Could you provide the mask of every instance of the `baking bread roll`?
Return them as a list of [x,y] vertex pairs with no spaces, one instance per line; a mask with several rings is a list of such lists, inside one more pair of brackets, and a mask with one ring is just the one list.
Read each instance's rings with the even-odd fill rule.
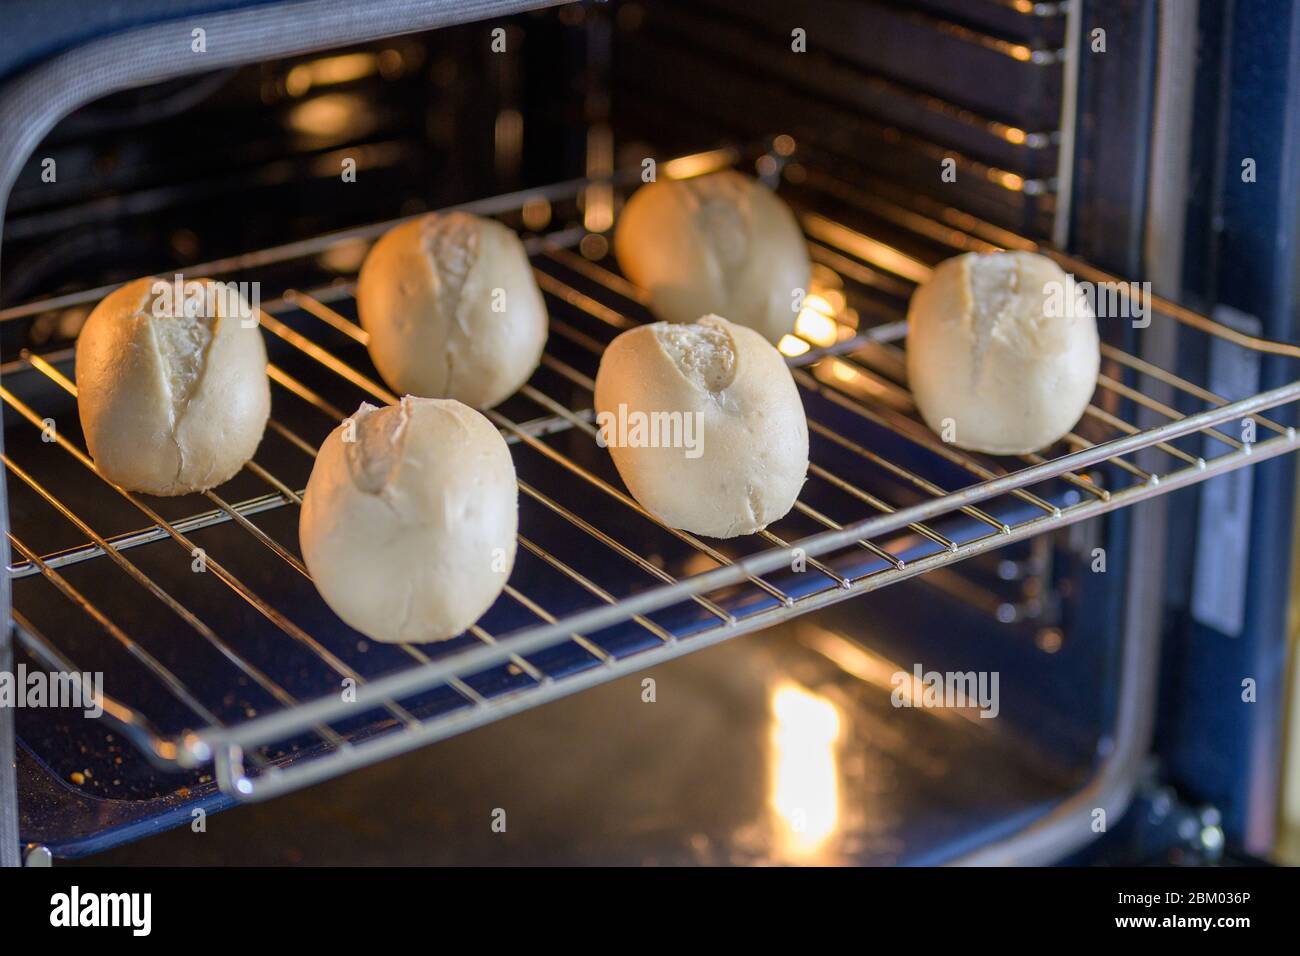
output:
[[327,437],[320,449],[307,486],[300,521],[300,542],[304,560],[322,597],[346,624],[383,643],[444,641],[463,632],[490,607],[507,582],[516,555],[517,487],[512,457],[499,431],[480,413],[457,401],[405,397],[396,405],[379,408],[365,403]]
[[796,316],[796,291],[809,289],[810,265],[806,243],[791,210],[774,192],[753,179],[730,170],[692,179],[656,181],[640,188],[627,203],[616,226],[614,247],[619,266],[631,281],[648,291],[655,316],[671,322],[692,322],[701,315],[716,313],[759,332],[774,344],[793,329]]
[[1095,388],[1100,362],[1098,333],[1093,310],[1074,282],[1055,262],[1041,255],[1020,251],[986,254],[967,254],[944,261],[914,294],[908,312],[907,363],[909,382],[918,408],[930,428],[962,448],[997,454],[1022,454],[1044,448],[1061,438],[1081,417]]
[[208,489],[227,481],[252,457],[260,442],[269,415],[270,399],[265,346],[253,311],[234,286],[197,278],[182,283],[145,277],[126,284],[101,301],[87,319],[77,342],[75,366],[79,413],[88,449],[102,475],[126,489],[158,495],[179,495]]
[[547,337],[547,312],[519,236],[501,223],[460,212],[430,214],[395,227],[378,240],[365,259],[359,277],[357,296],[360,323],[370,336],[369,351],[377,370],[394,391],[427,397],[452,398],[476,408],[492,408],[519,389],[537,368]]
[[608,447],[616,467],[633,497],[654,516],[672,527],[711,537],[727,538],[759,531],[790,511],[806,477],[809,443],[805,414],[792,377],[779,352],[754,331],[709,314],[690,324],[653,323],[621,333],[604,351],[596,378],[595,397],[600,442]]

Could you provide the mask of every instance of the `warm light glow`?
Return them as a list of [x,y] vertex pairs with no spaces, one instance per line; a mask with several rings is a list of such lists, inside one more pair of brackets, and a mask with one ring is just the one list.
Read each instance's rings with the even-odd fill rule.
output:
[[661,163],[659,169],[663,176],[672,179],[686,179],[717,171],[733,165],[736,157],[734,151],[729,148],[716,150],[683,156]]
[[300,97],[315,87],[352,82],[374,73],[379,65],[376,53],[358,52],[348,54],[326,57],[294,66],[287,75],[285,81],[286,90],[291,96]]
[[836,830],[840,817],[838,743],[841,732],[841,720],[838,707],[829,699],[792,682],[782,682],[773,688],[770,698],[771,728],[771,786],[769,802],[775,818],[776,831],[774,844],[782,856],[806,861],[817,854]]
[[320,255],[318,260],[322,266],[337,273],[350,274],[358,271],[368,251],[370,243],[362,239],[345,239],[325,249]]
[[802,339],[790,334],[784,334],[778,343],[778,348],[781,353],[789,357],[794,357],[808,352],[811,348],[810,344]]
[[543,230],[550,224],[552,216],[552,207],[550,202],[544,195],[527,199],[522,206],[522,217],[524,225],[528,230],[537,232]]
[[838,380],[845,383],[851,383],[855,382],[862,377],[858,371],[852,366],[835,358],[830,364],[830,370],[832,375]]
[[[799,642],[830,660],[845,672],[864,682],[892,695],[909,706],[919,706],[925,696],[925,685],[916,679],[911,671],[897,662],[884,657],[830,630],[813,625],[804,625],[799,628]],[[925,709],[927,714],[939,720],[973,720],[980,724],[979,709],[964,707],[933,707]]]
[[401,75],[405,68],[405,61],[401,52],[395,49],[386,49],[379,53],[377,61],[380,74],[386,79],[393,79]]
[[609,253],[609,242],[604,235],[596,233],[589,233],[583,237],[579,244],[579,250],[586,259],[596,261],[603,259]]
[[288,115],[289,125],[297,132],[331,139],[358,133],[363,125],[364,101],[356,95],[340,93],[319,96],[296,105]]
[[836,272],[821,262],[813,262],[812,267],[812,286],[817,289],[822,290],[833,289],[839,289],[843,287],[843,278]]
[[804,299],[804,307],[813,312],[829,317],[833,317],[835,311],[824,291],[820,289],[814,284]]
[[[892,677],[902,669],[895,663],[829,630],[811,625],[800,628],[800,641],[810,647],[856,678],[882,690],[892,690],[895,685]],[[910,694],[910,686],[903,692]]]
[[495,164],[498,175],[505,177],[513,176],[517,171],[521,160],[524,129],[523,115],[517,110],[511,109],[502,109],[497,114],[494,126]]
[[613,173],[614,147],[612,128],[607,124],[601,123],[592,126],[588,131],[586,147],[586,160],[585,164],[586,174],[589,179],[607,178]]
[[932,271],[929,266],[895,248],[817,214],[809,213],[802,218],[807,233],[814,238],[846,251],[861,260],[918,283],[926,281]]
[[907,394],[864,372],[850,363],[835,357],[829,357],[812,365],[812,372],[817,379],[824,381],[832,380],[844,389],[859,397],[886,402],[894,407],[901,407],[900,396],[910,405],[910,398]]
[[[684,561],[682,576],[687,577],[706,572],[718,568],[719,564],[703,552],[692,551]],[[649,560],[658,567],[663,568],[664,566],[662,559],[658,559],[652,555]]]
[[608,181],[590,183],[583,192],[583,204],[584,226],[590,233],[605,233],[612,227],[614,218],[613,207],[614,194],[612,186]]
[[796,319],[795,332],[801,338],[817,346],[824,347],[834,344],[838,339],[838,325],[833,316],[834,310],[828,301],[820,295],[810,294],[804,299],[804,305]]
[[614,156],[612,131],[607,124],[597,124],[588,131],[585,167],[587,177],[591,181],[584,191],[582,201],[584,227],[591,233],[603,233],[612,228],[614,219],[614,196],[612,184],[607,180],[613,171]]

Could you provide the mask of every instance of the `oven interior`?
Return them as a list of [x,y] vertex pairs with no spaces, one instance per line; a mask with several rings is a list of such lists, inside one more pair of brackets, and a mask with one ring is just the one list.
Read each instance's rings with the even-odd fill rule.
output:
[[[1217,394],[1185,367],[1219,343],[1217,332],[1172,308],[1156,320],[1178,328],[1182,351],[1168,367],[1149,362],[1130,323],[1104,323],[1102,385],[1071,439],[1037,457],[994,459],[944,446],[918,420],[905,385],[901,323],[911,291],[946,256],[998,248],[1088,248],[1117,210],[1062,210],[1104,174],[1074,142],[1073,117],[1108,89],[1071,73],[1068,4],[829,2],[792,15],[773,0],[578,4],[208,73],[109,96],[67,116],[35,151],[5,208],[0,343],[16,658],[30,668],[104,673],[107,720],[49,711],[17,713],[21,838],[62,858],[89,855],[236,803],[286,792],[438,740],[413,766],[424,810],[398,816],[441,835],[426,862],[945,862],[993,844],[1054,813],[1114,751],[1134,665],[1124,648],[1133,580],[1163,575],[1161,557],[1131,547],[1135,515],[1159,507],[1193,509],[1198,477],[1283,453],[1294,439],[1285,398],[1252,410],[1260,444],[1248,449],[1220,419],[808,558],[806,569],[772,568],[579,632],[506,639],[830,531],[1219,407],[1246,394]],[[396,219],[455,205],[498,217],[525,236],[552,321],[545,361],[528,385],[491,415],[510,442],[521,482],[520,554],[507,592],[471,632],[442,645],[388,646],[367,641],[334,618],[307,578],[297,550],[297,510],[318,443],[361,402],[393,400],[368,358],[351,293],[367,245]],[[793,206],[809,238],[815,280],[793,336],[783,342],[810,419],[813,470],[795,511],[762,534],[720,543],[671,532],[639,512],[591,435],[591,384],[604,344],[651,315],[610,254],[610,228],[650,158],[662,177],[734,167],[766,180]],[[140,275],[182,272],[259,283],[273,386],[272,422],[252,467],[209,494],[162,500],[120,494],[95,476],[79,431],[71,359],[77,328],[109,286]],[[914,671],[997,673],[1000,713],[897,707],[897,675]],[[432,669],[442,676],[339,715],[259,725],[355,685]],[[520,810],[510,842],[470,836],[493,799]],[[1115,241],[1084,277],[1134,268],[1130,249]],[[371,768],[382,787],[402,792],[393,772]]]

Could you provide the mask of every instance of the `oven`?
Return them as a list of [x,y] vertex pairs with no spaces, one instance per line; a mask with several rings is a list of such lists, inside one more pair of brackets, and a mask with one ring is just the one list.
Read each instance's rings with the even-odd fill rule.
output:
[[[213,863],[214,840],[184,842],[207,815],[230,808],[248,862],[1020,864],[1285,859],[1300,787],[1284,730],[1292,710],[1295,403],[1300,397],[1295,294],[1300,3],[1130,0],[874,0],[536,3],[522,0],[123,3],[19,2],[0,10],[0,389],[4,412],[4,673],[51,674],[100,692],[101,716],[45,705],[0,708],[0,862],[150,857]],[[317,595],[297,545],[302,495],[320,442],[361,403],[397,400],[370,363],[355,301],[357,271],[372,241],[403,219],[452,207],[499,219],[522,236],[549,313],[549,344],[533,378],[488,416],[507,441],[519,478],[518,558],[503,595],[467,633],[441,644],[371,642],[340,621]],[[684,179],[732,167],[763,180],[790,204],[806,237],[814,273],[793,332],[779,342],[809,418],[809,476],[791,513],[761,532],[721,542],[665,527],[631,497],[596,438],[591,391],[601,353],[616,334],[652,319],[646,294],[618,271],[610,238],[627,197],[648,178]],[[99,299],[132,277],[176,274],[239,281],[259,290],[272,391],[271,419],[255,458],[232,480],[205,493],[164,499],[122,490],[98,476],[79,426],[73,364],[79,327]],[[1085,415],[1065,439],[1037,454],[989,457],[945,443],[921,422],[907,384],[904,343],[910,294],[944,258],[1001,249],[1041,252],[1099,292],[1102,369]],[[352,857],[285,847],[281,828],[312,815],[371,834]],[[928,675],[970,675],[994,691],[986,707],[926,705]]]

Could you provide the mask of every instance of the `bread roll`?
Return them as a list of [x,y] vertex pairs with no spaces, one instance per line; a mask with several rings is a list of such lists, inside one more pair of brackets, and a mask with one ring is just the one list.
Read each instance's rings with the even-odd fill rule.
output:
[[452,398],[476,408],[492,408],[519,389],[537,368],[547,337],[547,311],[519,236],[501,223],[460,212],[430,214],[391,229],[372,247],[360,271],[357,294],[360,323],[370,336],[369,351],[377,370],[393,390],[425,397]]
[[208,489],[227,481],[252,457],[260,442],[269,413],[270,397],[265,346],[253,311],[234,287],[199,278],[182,283],[145,277],[127,284],[104,298],[87,318],[77,343],[75,367],[80,418],[88,449],[102,475],[127,489],[159,495],[179,495]]
[[381,642],[431,642],[455,637],[476,621],[492,604],[507,582],[516,555],[517,489],[512,457],[500,433],[483,415],[457,401],[406,397],[397,405],[379,408],[366,404],[328,436],[319,451],[306,490],[300,522],[300,542],[304,560],[324,601],[350,626]]
[[730,170],[693,179],[656,181],[639,189],[625,206],[616,227],[614,247],[620,267],[631,281],[648,291],[655,316],[671,322],[692,322],[701,315],[716,313],[755,330],[774,343],[793,329],[796,317],[796,290],[808,291],[810,264],[805,240],[789,207],[768,188],[755,180]]
[[1091,307],[1074,282],[1055,262],[1041,255],[1020,251],[986,254],[967,254],[944,261],[914,294],[908,312],[907,364],[910,387],[922,416],[931,428],[959,447],[996,454],[1023,454],[1041,449],[1060,439],[1081,417],[1095,388],[1100,359],[1097,326]]
[[713,537],[726,538],[757,532],[791,509],[804,481],[808,465],[808,432],[804,411],[792,377],[779,352],[754,331],[709,314],[690,324],[655,323],[623,332],[604,350],[594,388],[600,442],[608,446],[616,467],[633,497],[653,515],[671,527]]

